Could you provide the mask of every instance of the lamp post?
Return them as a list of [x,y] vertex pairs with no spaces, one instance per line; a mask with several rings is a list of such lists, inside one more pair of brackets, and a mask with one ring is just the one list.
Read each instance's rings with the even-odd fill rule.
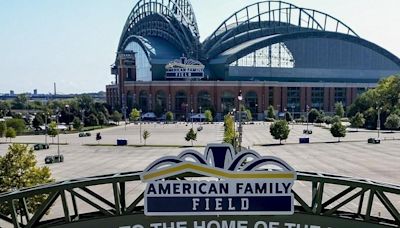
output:
[[292,103],[291,107],[292,111],[292,130],[294,127],[294,121],[295,117],[294,116],[294,111],[295,107]]
[[59,109],[57,109],[56,114],[56,118],[57,128],[56,128],[58,133],[57,136],[57,153],[59,160],[60,158],[60,149],[59,134],[60,136],[59,127],[59,120],[60,114]]
[[233,144],[234,144],[233,146],[236,151],[236,110],[234,107],[232,111],[233,111],[234,126],[234,140]]
[[238,145],[239,143],[238,148],[239,146],[238,151],[239,152],[241,152],[242,138],[243,131],[242,126],[242,109],[241,104],[243,99],[242,92],[240,89],[237,99],[238,97],[239,105],[239,125],[238,130],[239,134]]
[[203,121],[201,117],[202,111],[202,107],[201,106],[199,107],[200,113],[200,122],[202,122]]
[[48,113],[46,111],[45,116],[45,143],[47,146],[47,137],[48,133],[47,120]]
[[381,126],[380,115],[382,108],[383,107],[377,107],[378,113],[377,123],[377,127],[378,139],[380,138],[380,130]]
[[255,113],[256,121],[258,121],[258,105],[256,102],[255,107]]
[[84,120],[85,114],[84,116],[85,112],[85,109],[82,109],[81,112],[81,121],[82,125],[81,123],[83,129],[84,126]]
[[308,135],[308,130],[309,116],[309,107],[310,106],[306,105],[306,119],[307,123],[306,128],[307,126],[307,133]]
[[192,130],[193,128],[193,111],[195,110],[191,109],[191,114],[190,119],[191,117]]
[[139,117],[139,133],[140,143],[142,143],[142,135],[141,131],[142,133],[141,127],[142,115],[142,111],[140,108],[139,112],[140,116]]

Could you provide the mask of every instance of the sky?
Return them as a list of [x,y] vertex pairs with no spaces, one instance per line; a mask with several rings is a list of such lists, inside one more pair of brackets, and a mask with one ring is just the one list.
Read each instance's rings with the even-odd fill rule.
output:
[[[0,0],[0,93],[8,93],[11,89],[17,93],[32,92],[35,88],[40,93],[49,93],[53,91],[53,82],[57,83],[57,93],[79,93],[105,91],[105,85],[110,83],[114,79],[110,72],[110,66],[115,59],[115,54],[120,36],[127,17],[138,0]],[[339,19],[349,26],[361,37],[377,44],[400,57],[400,0],[285,0],[300,7],[315,9],[329,14]],[[212,33],[222,21],[229,17],[232,13],[252,3],[259,2],[254,0],[191,0],[196,16],[202,40]]]

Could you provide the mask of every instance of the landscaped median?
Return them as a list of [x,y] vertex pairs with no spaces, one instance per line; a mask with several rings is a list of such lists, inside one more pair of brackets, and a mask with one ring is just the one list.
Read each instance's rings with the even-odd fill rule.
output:
[[[161,148],[189,148],[193,147],[198,148],[202,148],[206,146],[204,145],[193,145],[195,146],[187,145],[145,145],[133,144],[129,144],[128,147],[138,147]],[[118,145],[114,144],[83,144],[83,146],[100,147],[119,147]]]

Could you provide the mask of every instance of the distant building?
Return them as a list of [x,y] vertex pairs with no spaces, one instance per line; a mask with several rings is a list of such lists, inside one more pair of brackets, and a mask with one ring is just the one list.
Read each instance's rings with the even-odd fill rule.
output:
[[38,89],[34,89],[33,92],[34,97],[35,96],[38,95],[37,90]]
[[14,96],[15,95],[14,90],[10,90],[10,96]]
[[[237,95],[240,89],[243,93],[243,104],[257,117],[261,117],[263,112],[271,105],[280,111],[289,110],[298,116],[309,107],[333,113],[335,102],[341,102],[346,106],[352,104],[358,95],[367,89],[375,87],[381,78],[400,72],[400,59],[388,51],[377,45],[360,37],[355,31],[338,19],[320,11],[300,7],[280,1],[264,1],[250,5],[234,13],[226,20],[207,38],[201,43],[193,8],[188,0],[174,0],[161,2],[154,0],[140,0],[132,10],[127,20],[119,42],[117,58],[111,72],[115,77],[115,83],[107,86],[107,102],[116,109],[138,107],[145,112],[157,110],[174,112],[179,116],[184,116],[193,109],[196,113],[206,109],[213,109],[220,117],[238,107]],[[187,56],[186,60],[181,61],[180,56]],[[194,64],[185,64],[188,59]]]

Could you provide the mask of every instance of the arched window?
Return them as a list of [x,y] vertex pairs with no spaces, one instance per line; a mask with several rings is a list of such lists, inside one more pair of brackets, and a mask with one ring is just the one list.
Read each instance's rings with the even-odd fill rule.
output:
[[133,107],[134,101],[133,97],[134,99],[132,92],[130,91],[127,92],[126,103],[128,110],[131,110]]
[[141,91],[139,94],[139,107],[142,111],[143,113],[148,112],[148,106],[149,96],[147,92],[148,91]]
[[232,93],[228,91],[224,91],[221,98],[221,109],[224,115],[227,113],[232,111],[235,106],[235,97]]
[[249,109],[254,117],[258,112],[257,108],[258,106],[258,100],[257,93],[253,91],[250,91],[245,94],[245,109]]
[[211,96],[207,91],[200,91],[197,96],[197,105],[199,109],[200,109],[201,106],[202,111],[213,108],[212,107],[212,103]]
[[188,111],[188,99],[187,95],[184,91],[180,91],[176,93],[175,98],[175,112],[181,114],[186,114]]
[[160,116],[167,111],[167,97],[165,92],[160,90],[156,92],[155,101],[154,111],[157,116]]

